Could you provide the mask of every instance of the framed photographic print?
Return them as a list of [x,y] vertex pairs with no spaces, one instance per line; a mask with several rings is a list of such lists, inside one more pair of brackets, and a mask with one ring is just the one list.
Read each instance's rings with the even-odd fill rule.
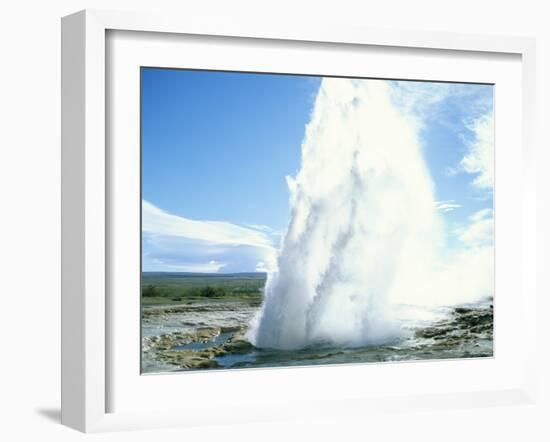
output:
[[142,372],[290,366],[493,356],[494,237],[493,218],[494,160],[493,85],[194,70],[141,67],[142,306]]
[[181,20],[137,14],[87,11],[63,18],[63,364],[62,421],[82,431],[256,421],[277,418],[368,414],[372,409],[397,410],[491,405],[532,402],[535,388],[532,341],[536,288],[534,282],[534,207],[533,150],[534,43],[530,39],[324,27],[301,29]]

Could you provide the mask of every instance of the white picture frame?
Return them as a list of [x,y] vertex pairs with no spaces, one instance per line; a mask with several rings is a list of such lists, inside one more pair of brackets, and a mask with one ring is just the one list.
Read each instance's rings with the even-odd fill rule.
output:
[[[521,58],[521,169],[517,178],[522,180],[518,234],[521,291],[518,306],[524,313],[517,317],[525,336],[525,347],[519,356],[521,371],[517,378],[502,386],[453,392],[438,387],[425,394],[391,394],[374,397],[360,394],[350,397],[333,392],[325,397],[311,398],[306,407],[282,403],[259,407],[244,398],[234,398],[236,412],[222,411],[215,416],[216,422],[246,422],[300,417],[368,414],[375,410],[394,411],[532,403],[536,394],[534,343],[536,309],[535,258],[535,135],[534,131],[535,87],[535,41],[528,38],[381,30],[311,24],[306,27],[278,24],[198,20],[194,17],[170,17],[139,13],[86,10],[63,18],[62,25],[62,357],[62,424],[87,432],[194,425],[207,425],[214,417],[198,407],[193,411],[180,407],[157,410],[114,411],[109,405],[109,395],[113,386],[109,376],[113,359],[108,338],[113,319],[109,301],[109,247],[113,232],[108,226],[113,207],[109,184],[108,134],[106,130],[108,86],[106,80],[107,55],[106,33],[113,31],[132,31],[179,35],[231,37],[292,42],[327,43],[384,48],[423,49],[445,52],[468,52],[482,58],[486,54],[510,54]],[[168,385],[175,376],[167,376],[163,382]],[[353,367],[355,375],[365,368]],[[288,369],[285,376],[292,376],[293,369]],[[236,376],[247,376],[245,371]],[[209,376],[221,376],[213,372]]]

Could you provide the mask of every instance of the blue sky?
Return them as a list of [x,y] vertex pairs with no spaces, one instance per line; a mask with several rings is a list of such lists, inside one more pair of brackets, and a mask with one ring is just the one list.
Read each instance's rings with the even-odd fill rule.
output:
[[320,79],[308,77],[174,70],[144,69],[142,73],[142,118],[143,198],[172,213],[194,219],[221,220],[239,224],[263,224],[278,229],[284,229],[288,220],[288,192],[284,176],[298,172],[300,158],[300,145],[311,110]]
[[[142,68],[142,135],[143,271],[177,271],[232,272],[264,270],[289,221],[289,192],[285,176],[295,176],[300,167],[300,148],[321,80],[317,77]],[[405,107],[423,122],[419,134],[424,150],[424,157],[435,185],[435,200],[450,230],[449,243],[452,247],[477,213],[492,209],[492,170],[486,170],[492,158],[492,139],[487,140],[488,126],[483,124],[483,117],[492,116],[493,87],[486,85],[457,85],[410,82],[397,82],[401,95],[395,105]]]

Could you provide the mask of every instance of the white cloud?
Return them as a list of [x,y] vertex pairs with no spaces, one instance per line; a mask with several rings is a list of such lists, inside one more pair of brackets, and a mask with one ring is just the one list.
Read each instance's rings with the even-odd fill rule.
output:
[[483,189],[492,190],[494,186],[494,124],[493,113],[490,112],[475,120],[468,128],[473,132],[474,136],[473,140],[467,143],[468,152],[466,156],[461,160],[460,165],[465,172],[472,174],[477,174],[472,183],[477,187]]
[[486,208],[474,213],[474,214],[469,217],[470,220],[474,222],[480,221],[484,219],[491,218],[492,218],[492,216],[493,210],[490,208]]
[[461,207],[461,205],[455,203],[454,200],[446,200],[448,201],[443,201],[435,202],[434,204],[434,208],[435,206],[436,210],[440,210],[444,212],[449,212]]
[[[474,136],[470,140],[466,141],[467,153],[458,165],[446,167],[445,172],[447,176],[453,176],[460,172],[464,172],[476,175],[472,182],[475,187],[485,190],[492,190],[494,178],[494,127],[492,94],[479,94],[479,85],[425,82],[427,83],[397,81],[392,91],[392,98],[397,106],[405,112],[415,123],[419,128],[423,127],[427,121],[437,119],[438,123],[449,126],[463,137],[465,131]],[[457,123],[445,119],[445,108],[442,104],[448,102],[449,97],[453,99],[453,103],[456,107],[469,116],[466,122]]]
[[470,223],[465,227],[457,231],[458,238],[462,243],[468,247],[479,247],[492,246],[494,242],[494,222],[492,209],[483,209],[470,216]]
[[257,230],[239,226],[231,223],[220,221],[199,221],[186,218],[168,213],[150,203],[144,200],[142,203],[142,213],[143,231],[157,234],[187,238],[205,241],[216,244],[235,245],[246,245],[271,249],[273,248],[271,240],[263,233]]
[[418,82],[411,81],[396,81],[391,91],[391,95],[392,99],[402,111],[410,116],[414,115],[418,118],[424,119],[429,118],[435,114],[438,109],[437,104],[441,103],[453,93],[456,95],[458,91],[454,85],[450,83]]
[[258,272],[267,272],[268,270],[264,262],[263,261],[259,261],[256,265],[255,271]]
[[166,262],[161,259],[151,259],[148,263],[148,271],[169,271],[180,272],[203,273],[217,273],[228,264],[212,261],[205,263],[196,263],[182,262],[175,264],[171,264],[170,262]]
[[399,109],[417,122],[421,127],[429,120],[435,120],[439,123],[460,131],[463,127],[456,125],[452,118],[445,118],[445,104],[452,100],[454,106],[462,112],[466,112],[470,115],[484,115],[492,109],[492,95],[479,94],[479,85],[454,83],[405,81],[395,81],[392,90],[392,99]]
[[270,226],[259,224],[246,224],[246,227],[263,232],[269,233],[273,233],[275,231]]
[[459,171],[456,167],[452,167],[448,166],[445,170],[445,175],[451,177],[456,175],[460,172]]
[[258,261],[264,262],[265,270],[275,267],[275,248],[266,228],[265,231],[236,225],[229,222],[193,220],[169,213],[144,200],[142,204],[143,258],[143,267],[145,271],[177,271],[200,272],[217,272],[221,270],[231,272],[252,271]]

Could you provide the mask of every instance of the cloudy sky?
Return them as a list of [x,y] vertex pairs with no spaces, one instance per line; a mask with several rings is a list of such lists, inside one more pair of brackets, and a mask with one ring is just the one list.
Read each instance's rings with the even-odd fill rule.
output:
[[[142,243],[144,271],[226,272],[264,271],[273,267],[276,251],[289,219],[289,194],[286,176],[295,176],[300,167],[300,148],[321,81],[320,77],[212,72],[142,68]],[[391,81],[395,105],[417,121],[419,137],[435,189],[434,209],[440,212],[446,224],[448,247],[479,246],[492,241],[493,143],[493,86]]]

